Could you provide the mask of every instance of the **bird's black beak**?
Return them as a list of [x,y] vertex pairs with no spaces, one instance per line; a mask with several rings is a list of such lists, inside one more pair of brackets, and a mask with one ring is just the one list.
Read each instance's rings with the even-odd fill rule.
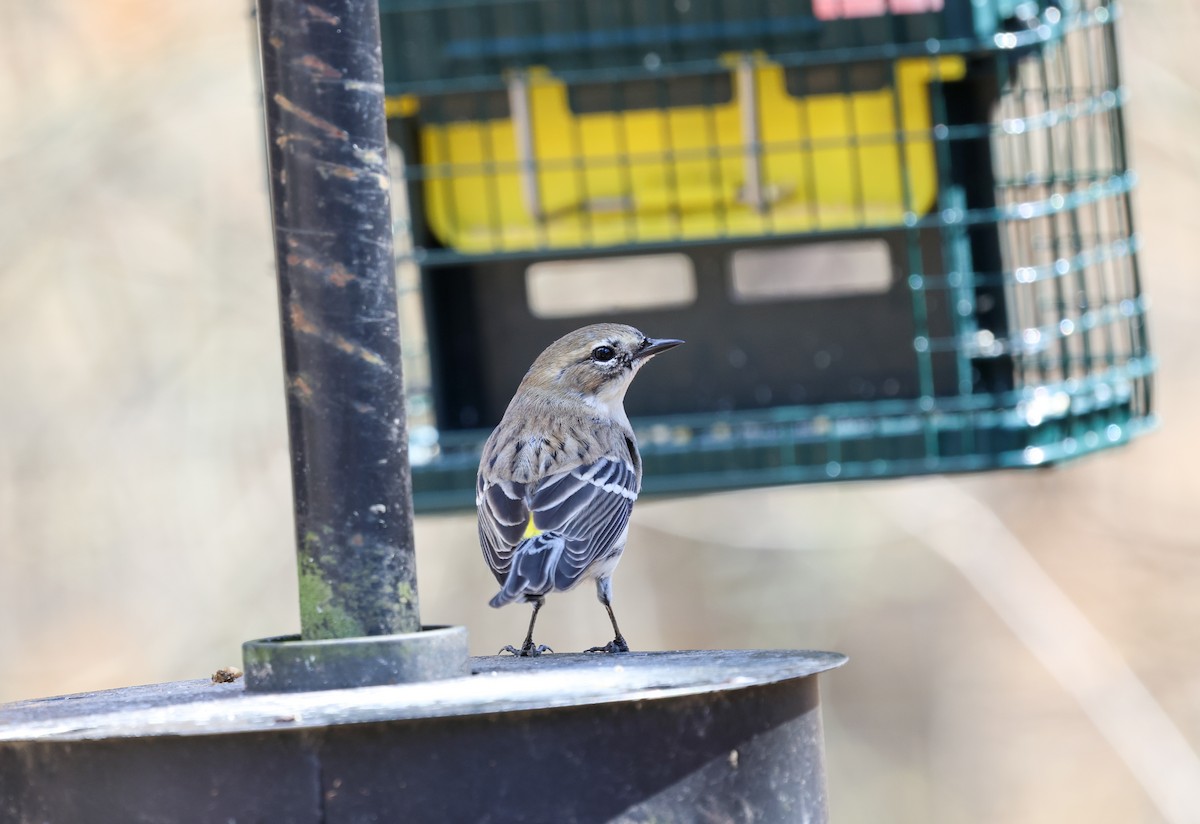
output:
[[646,359],[683,343],[683,340],[673,339],[660,339],[646,338],[641,347],[634,356],[635,360]]

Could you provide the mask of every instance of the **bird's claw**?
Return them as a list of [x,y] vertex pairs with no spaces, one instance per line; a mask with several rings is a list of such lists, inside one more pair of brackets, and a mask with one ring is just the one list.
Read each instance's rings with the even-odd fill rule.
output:
[[519,657],[535,657],[545,653],[553,653],[552,649],[545,645],[537,645],[529,644],[523,646],[519,649],[511,645],[507,645],[498,651],[498,654],[507,652]]
[[584,651],[587,653],[606,653],[610,654],[617,653],[626,653],[630,651],[628,645],[623,637],[618,637],[603,646],[595,646]]

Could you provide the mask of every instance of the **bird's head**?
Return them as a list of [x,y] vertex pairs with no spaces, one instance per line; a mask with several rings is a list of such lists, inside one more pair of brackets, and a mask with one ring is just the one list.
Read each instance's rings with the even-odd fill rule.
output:
[[633,377],[641,367],[656,355],[684,342],[678,339],[651,339],[632,326],[616,324],[596,324],[573,331],[554,342],[534,361],[522,384],[554,391],[576,392],[587,398],[593,398],[605,404],[620,403]]

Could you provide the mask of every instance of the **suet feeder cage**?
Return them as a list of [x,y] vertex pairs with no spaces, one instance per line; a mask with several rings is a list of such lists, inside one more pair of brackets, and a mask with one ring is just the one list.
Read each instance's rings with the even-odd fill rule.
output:
[[626,399],[643,447],[648,493],[1043,465],[1124,442],[1151,426],[1149,354],[1123,130],[1123,103],[1114,29],[1120,6],[1102,0],[381,0],[389,136],[399,148],[400,180],[409,203],[409,298],[424,316],[425,338],[405,346],[421,360],[408,366],[416,503],[425,510],[471,505],[478,448],[537,352],[550,340],[585,323],[614,318],[690,343]]

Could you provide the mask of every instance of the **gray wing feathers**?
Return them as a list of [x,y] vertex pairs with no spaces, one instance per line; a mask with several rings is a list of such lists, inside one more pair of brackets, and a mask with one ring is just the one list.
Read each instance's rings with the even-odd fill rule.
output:
[[503,481],[486,486],[480,477],[477,488],[478,521],[480,542],[489,565],[498,577],[502,577],[510,567],[512,554],[523,537],[529,517],[525,485],[517,482]]
[[[619,458],[602,458],[596,462],[546,477],[535,485],[506,482],[485,486],[481,480],[479,492],[480,538],[489,562],[505,586],[492,602],[497,606],[525,595],[541,595],[553,589],[570,589],[592,565],[620,548],[618,543],[625,531],[640,484],[634,466]],[[530,514],[542,534],[522,541]]]
[[[617,548],[616,542],[625,530],[637,492],[637,478],[631,467],[622,461],[603,459],[587,467],[581,467],[569,473],[570,477],[556,484],[544,501],[536,494],[531,502],[535,524],[541,529],[562,534],[565,540],[564,551],[555,570],[554,583],[556,589],[570,589],[591,566]],[[568,486],[569,494],[562,494]]]
[[500,591],[490,601],[490,606],[499,607],[526,594],[544,594],[552,589],[551,579],[563,550],[563,538],[549,533],[545,533],[522,542]]

